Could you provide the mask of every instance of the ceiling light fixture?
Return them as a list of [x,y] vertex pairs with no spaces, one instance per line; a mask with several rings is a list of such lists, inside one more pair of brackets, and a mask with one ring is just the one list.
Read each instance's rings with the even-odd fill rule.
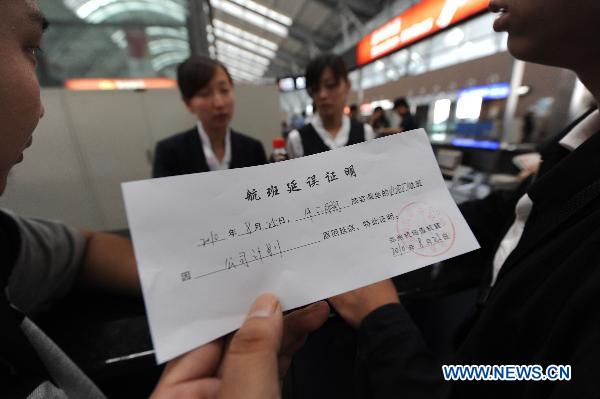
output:
[[228,14],[257,26],[258,27],[284,38],[288,36],[288,29],[286,26],[272,20],[247,8],[242,7],[228,0],[210,0],[210,4],[215,8]]

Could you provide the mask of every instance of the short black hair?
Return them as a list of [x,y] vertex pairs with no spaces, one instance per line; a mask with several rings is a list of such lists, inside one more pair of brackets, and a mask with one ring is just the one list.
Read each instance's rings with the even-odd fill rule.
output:
[[187,102],[193,97],[212,80],[218,68],[222,68],[226,74],[230,82],[234,83],[226,67],[220,62],[204,56],[192,56],[178,66],[177,73],[177,82],[183,100]]
[[377,106],[373,111],[373,112],[384,111],[384,110],[381,106]]
[[323,54],[311,60],[306,67],[306,85],[308,93],[314,92],[319,86],[320,79],[326,68],[330,68],[336,81],[338,82],[342,80],[348,81],[348,72],[346,64],[342,57],[334,54]]
[[394,100],[394,109],[396,109],[400,107],[410,108],[410,107],[406,99],[407,98],[401,97]]
[[350,105],[349,109],[351,110],[349,111],[358,111],[358,106],[357,104],[354,104]]

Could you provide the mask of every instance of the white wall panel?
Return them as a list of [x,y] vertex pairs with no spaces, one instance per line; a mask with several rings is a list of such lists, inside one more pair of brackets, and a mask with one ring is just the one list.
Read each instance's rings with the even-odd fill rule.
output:
[[238,85],[235,87],[236,103],[236,111],[232,124],[234,129],[251,136],[261,141],[264,146],[268,157],[272,149],[272,139],[281,135],[281,114],[279,100],[279,93],[277,87],[273,85],[256,86],[250,85]]
[[[121,229],[127,226],[120,184],[127,181],[149,178],[151,174],[151,154],[158,140],[194,126],[195,118],[187,112],[179,97],[177,90],[164,90],[141,92],[73,92],[57,89],[46,89],[41,92],[47,113],[34,134],[34,146],[25,152],[25,161],[14,169],[9,179],[9,186],[4,196],[0,198],[0,206],[12,209],[22,214],[63,220],[76,227],[103,230]],[[233,127],[262,141],[269,155],[272,138],[279,135],[280,123],[279,95],[276,86],[240,86],[236,87],[236,111]]]
[[46,112],[33,136],[33,146],[26,150],[24,161],[12,170],[6,192],[0,199],[0,206],[11,209],[23,215],[43,217],[62,220],[76,226],[96,229],[105,228],[99,209],[99,204],[92,191],[91,181],[87,180],[87,172],[82,163],[82,155],[64,106],[64,90],[43,90],[42,98]]
[[127,226],[120,184],[124,181],[138,180],[150,177],[149,161],[147,155],[153,144],[140,98],[145,93],[131,92],[111,92],[67,92],[66,100],[75,131],[80,142],[86,166],[90,173],[95,195],[99,203],[107,228],[123,228]]
[[153,90],[145,93],[141,97],[148,126],[149,131],[152,139],[156,142],[173,134],[187,130],[194,126],[196,122],[195,116],[191,115],[188,111],[180,97],[178,90]]

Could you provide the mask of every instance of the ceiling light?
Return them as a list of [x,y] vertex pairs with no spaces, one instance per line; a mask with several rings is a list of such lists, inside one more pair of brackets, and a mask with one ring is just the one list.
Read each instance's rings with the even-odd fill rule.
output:
[[222,20],[214,19],[213,24],[215,28],[231,34],[245,40],[274,51],[278,51],[278,46],[276,43],[241,29],[236,26],[231,25],[221,21]]
[[287,37],[288,33],[288,29],[287,27],[264,16],[248,9],[235,4],[228,0],[210,0],[211,5],[215,8],[242,20],[253,24],[263,29],[282,37]]
[[91,23],[100,23],[117,15],[132,12],[151,12],[169,16],[181,22],[185,22],[186,18],[186,10],[183,5],[178,2],[171,0],[162,0],[159,2],[148,0],[64,0],[65,5],[74,10],[79,17]]
[[166,52],[181,51],[189,53],[189,44],[185,41],[173,39],[159,39],[157,40],[153,40],[149,42],[148,46],[150,53],[154,55]]
[[149,36],[163,36],[177,38],[188,41],[188,36],[186,28],[173,28],[167,27],[153,26],[146,28],[146,34]]
[[249,9],[263,15],[276,21],[284,25],[289,26],[293,25],[293,20],[289,17],[273,10],[273,9],[267,7],[257,3],[251,0],[229,0],[241,6]]

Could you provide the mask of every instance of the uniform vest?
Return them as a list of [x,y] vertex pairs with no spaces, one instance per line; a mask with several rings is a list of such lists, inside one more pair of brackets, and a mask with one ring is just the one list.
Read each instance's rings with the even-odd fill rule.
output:
[[[311,155],[327,151],[331,150],[330,149],[321,138],[315,129],[312,124],[308,124],[299,130],[299,132],[301,139],[305,156]],[[350,119],[351,126],[347,145],[351,145],[363,142],[365,141],[365,136],[364,125],[357,121]]]

